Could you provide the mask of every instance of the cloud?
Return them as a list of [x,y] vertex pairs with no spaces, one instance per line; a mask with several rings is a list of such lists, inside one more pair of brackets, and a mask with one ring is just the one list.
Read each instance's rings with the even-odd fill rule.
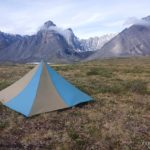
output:
[[[46,21],[51,20],[60,27],[67,28],[71,27],[77,36],[83,37],[87,37],[95,35],[100,34],[111,32],[112,33],[121,31],[124,27],[123,22],[132,16],[135,16],[139,18],[149,15],[150,11],[149,8],[150,4],[150,0],[121,0],[123,1],[117,0],[111,0],[107,1],[101,0],[69,0],[37,0],[0,0],[0,30],[6,32],[22,34],[31,34],[35,33],[40,26]],[[129,24],[128,22],[124,24]]]
[[150,22],[143,19],[140,19],[136,17],[131,17],[129,18],[125,21],[123,25],[129,27],[127,26],[136,25],[140,25],[149,26],[150,24]]
[[65,29],[55,26],[46,27],[44,24],[40,29],[40,30],[44,30],[55,31],[62,35],[66,40],[69,44],[70,40],[70,39],[72,35],[72,31],[71,31],[67,29]]
[[73,16],[69,21],[69,22],[62,23],[62,26],[65,28],[71,27],[74,28],[82,27],[86,26],[90,24],[94,24],[95,23],[103,20],[104,19],[104,15],[97,13],[85,13],[83,12],[82,14],[82,12],[78,14]]
[[122,26],[124,24],[124,20],[118,20],[114,21],[105,23],[104,22],[105,26],[110,27],[115,27]]
[[0,20],[1,18],[0,26],[0,30],[3,30],[4,28],[4,32],[16,33],[21,34],[32,34],[36,32],[40,25],[41,26],[45,21],[50,20],[55,20],[55,18],[56,18],[66,11],[67,7],[69,7],[68,4],[63,4],[65,5],[58,4],[58,1],[54,2],[46,0],[44,1],[36,0],[38,1],[33,0],[33,1],[26,0],[19,1],[21,0],[13,0],[11,1],[7,0],[4,2],[0,2],[1,3],[0,8]]

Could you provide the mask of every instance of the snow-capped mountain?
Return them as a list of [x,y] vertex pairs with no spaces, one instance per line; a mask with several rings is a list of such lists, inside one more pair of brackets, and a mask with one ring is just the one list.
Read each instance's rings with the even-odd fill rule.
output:
[[73,49],[79,51],[77,50],[82,48],[80,46],[80,42],[79,40],[74,34],[71,28],[65,29],[61,29],[63,28],[58,27],[51,21],[47,21],[47,23],[46,21],[42,27],[41,27],[40,31],[45,32],[43,31],[48,32],[54,32],[60,34],[65,39],[69,46],[71,46]]
[[101,47],[115,36],[117,34],[108,34],[98,37],[92,37],[88,39],[84,39],[80,40],[81,44],[82,50],[87,51],[95,51],[101,49]]
[[99,50],[94,54],[89,57],[88,60],[98,59],[99,58],[118,57],[122,57],[139,56],[143,56],[150,55],[150,16],[143,18],[128,28],[125,29],[108,42]]
[[150,16],[148,16],[141,19],[144,20],[148,23],[150,24]]
[[58,27],[51,21],[47,21],[42,25],[37,33],[33,35],[29,36],[24,36],[7,34],[2,32],[0,32],[0,61],[27,62],[39,61],[42,59],[52,62],[63,62],[78,61],[84,59],[95,52],[93,51],[101,48],[101,46],[111,38],[115,35],[106,35],[102,37],[98,38],[98,37],[87,39],[89,40],[79,40],[74,34],[71,28],[65,29]]
[[70,28],[64,29],[57,27],[52,21],[48,21],[43,24],[40,29],[36,34],[30,36],[26,35],[26,36],[7,34],[0,31],[0,62],[30,62],[37,62],[43,60],[48,61],[52,63],[59,62],[67,62],[80,61],[85,59],[88,60],[107,57],[118,57],[137,56],[150,55],[150,16],[143,18],[130,27],[125,29],[117,35],[113,34],[104,35],[104,36],[80,40],[78,39]]
[[36,34],[29,36],[12,35],[1,32],[0,33],[0,61],[3,62],[7,61],[18,62],[26,62],[41,61],[39,60],[43,59],[46,61],[53,62],[65,62],[78,61],[90,55],[92,53],[77,53],[78,49],[81,49],[79,40],[78,39],[74,34],[72,30],[70,29],[64,29],[58,28],[52,21],[48,21],[44,23],[44,24]]

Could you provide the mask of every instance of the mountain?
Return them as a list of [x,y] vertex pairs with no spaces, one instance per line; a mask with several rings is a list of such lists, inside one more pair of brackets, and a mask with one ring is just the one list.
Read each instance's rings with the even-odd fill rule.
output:
[[52,31],[59,34],[64,38],[68,45],[74,49],[74,50],[81,49],[80,45],[80,41],[79,40],[74,34],[71,28],[69,28],[65,30],[63,30],[63,29],[56,26],[52,21],[49,21],[45,23],[44,24],[41,28],[40,31],[47,32],[48,30],[48,32]]
[[148,23],[150,23],[150,16],[148,16],[141,19],[145,21]]
[[150,16],[147,17],[142,19],[139,23],[135,24],[130,27],[125,29],[109,41],[99,50],[94,54],[90,56],[87,60],[98,59],[98,58],[111,57],[119,57],[138,56],[143,56],[150,55]]
[[3,62],[9,61],[14,62],[28,62],[39,61],[43,59],[50,62],[67,62],[78,61],[85,58],[91,54],[93,52],[84,53],[86,52],[80,53],[78,53],[79,49],[81,49],[80,43],[79,39],[75,36],[73,32],[70,28],[68,29],[62,30],[64,29],[58,28],[52,21],[48,21],[44,23],[44,24],[40,29],[35,35],[27,36],[13,35],[0,32],[0,61]]
[[87,51],[95,51],[101,49],[102,46],[113,38],[116,34],[108,34],[98,37],[92,37],[88,39],[84,39],[80,40],[81,44],[82,50]]
[[133,25],[128,28],[124,29],[123,31],[116,35],[113,34],[81,40],[76,37],[71,28],[65,29],[60,28],[55,25],[52,21],[48,21],[43,24],[40,29],[36,34],[29,36],[28,35],[24,36],[19,35],[7,34],[0,31],[0,62],[17,62],[22,63],[31,62],[35,62],[43,60],[48,61],[52,63],[60,63],[62,62],[67,63],[76,61],[87,60],[91,60],[100,58],[113,57],[122,57],[137,56],[141,56],[150,55],[150,16],[143,18]]

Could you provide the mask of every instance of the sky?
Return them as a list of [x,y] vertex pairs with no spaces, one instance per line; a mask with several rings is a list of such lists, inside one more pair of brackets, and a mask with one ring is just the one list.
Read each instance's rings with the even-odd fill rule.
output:
[[150,4],[150,0],[0,0],[0,31],[9,33],[25,35],[27,34],[30,35],[35,34],[46,21],[50,20],[54,22],[57,26],[64,29],[68,28],[72,28],[76,36],[80,38],[87,38],[112,33],[117,33],[119,32],[128,26],[127,22],[132,18],[136,18],[138,19],[150,15],[150,10],[149,8]]

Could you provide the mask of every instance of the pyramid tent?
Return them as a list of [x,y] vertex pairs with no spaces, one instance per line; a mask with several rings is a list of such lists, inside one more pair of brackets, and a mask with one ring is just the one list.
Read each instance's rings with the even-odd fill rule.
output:
[[10,86],[0,92],[0,101],[6,106],[28,117],[31,116],[45,112],[47,112],[65,108],[71,107],[83,102],[91,101],[93,99],[92,98],[78,89],[70,83],[67,81],[54,70],[47,64],[43,62],[42,62],[34,68],[22,78]]

